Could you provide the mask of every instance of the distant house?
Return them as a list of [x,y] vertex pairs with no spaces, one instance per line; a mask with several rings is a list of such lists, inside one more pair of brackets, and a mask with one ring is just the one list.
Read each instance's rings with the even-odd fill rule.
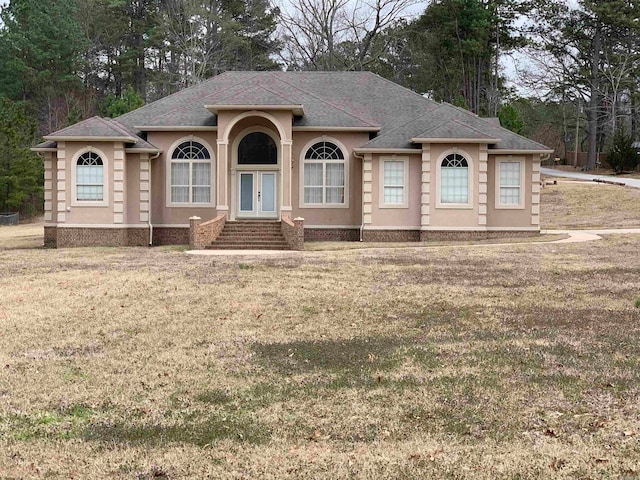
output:
[[[289,246],[300,249],[301,239],[399,241],[535,234],[539,232],[540,198],[540,159],[552,150],[450,104],[438,104],[369,72],[227,72],[115,119],[92,118],[46,136],[46,141],[33,149],[45,155],[45,244],[54,246],[180,244],[204,242],[209,243],[226,230],[249,225],[229,241],[247,241],[252,225],[281,222]],[[291,226],[298,229],[298,245],[291,244]]]

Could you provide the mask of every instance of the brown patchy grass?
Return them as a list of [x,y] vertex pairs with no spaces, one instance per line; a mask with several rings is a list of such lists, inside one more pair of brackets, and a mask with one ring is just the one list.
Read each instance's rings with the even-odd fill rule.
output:
[[44,236],[44,221],[22,224],[15,226],[0,226],[0,250],[9,249],[38,248],[43,246]]
[[570,182],[559,180],[558,185],[547,185],[542,189],[541,202],[541,225],[543,229],[581,229],[604,228],[640,228],[640,189],[610,185],[593,182]]
[[640,472],[640,321],[637,307],[640,237],[610,236],[603,241],[583,244],[383,249],[285,254],[277,257],[192,257],[171,249],[0,250],[0,477],[5,478],[505,478],[636,478]]

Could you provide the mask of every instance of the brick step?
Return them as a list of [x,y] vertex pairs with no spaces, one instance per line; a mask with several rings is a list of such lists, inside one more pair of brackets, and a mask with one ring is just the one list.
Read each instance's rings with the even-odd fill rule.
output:
[[210,244],[214,246],[217,245],[286,245],[286,243],[283,239],[281,240],[266,240],[244,241],[234,241],[222,240],[218,239]]
[[232,229],[223,229],[222,233],[227,233],[241,235],[257,234],[272,235],[281,235],[281,230],[273,230],[251,229],[244,230]]
[[239,239],[244,238],[259,238],[263,237],[268,238],[281,238],[283,237],[281,233],[273,234],[261,232],[248,232],[244,233],[234,232],[222,232],[217,238],[235,238]]
[[214,241],[214,244],[205,247],[206,249],[219,250],[289,250],[289,247],[285,244],[262,245],[248,244],[216,244]]

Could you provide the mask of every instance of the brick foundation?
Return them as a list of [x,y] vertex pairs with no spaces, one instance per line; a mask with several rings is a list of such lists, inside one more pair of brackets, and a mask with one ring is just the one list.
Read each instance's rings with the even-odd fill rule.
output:
[[363,240],[366,242],[416,242],[420,241],[420,231],[414,230],[364,230],[363,235]]
[[148,228],[133,228],[129,229],[109,228],[69,228],[45,227],[45,247],[52,248],[80,247],[103,246],[147,246],[149,239],[149,232]]
[[360,237],[360,233],[359,229],[312,229],[304,228],[304,241],[359,241]]
[[189,245],[189,227],[166,227],[154,226],[153,231],[153,246],[172,245]]
[[476,240],[494,239],[503,238],[527,238],[540,236],[540,231],[424,231],[418,232],[420,235],[420,241],[453,241]]

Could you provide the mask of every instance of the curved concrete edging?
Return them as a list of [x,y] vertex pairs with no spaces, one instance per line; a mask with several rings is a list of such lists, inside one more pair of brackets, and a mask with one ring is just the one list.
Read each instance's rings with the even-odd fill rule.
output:
[[[579,243],[592,241],[603,240],[601,235],[618,234],[640,234],[640,228],[636,229],[604,229],[582,230],[544,230],[540,232],[545,235],[568,234],[568,238],[546,242],[531,242],[509,243],[450,245],[420,245],[400,248],[449,248],[453,246],[461,248],[477,248],[534,245]],[[304,252],[285,250],[191,250],[184,252],[191,255],[210,256],[253,256],[286,255],[310,253],[316,254],[327,253],[322,251]],[[379,247],[375,248],[368,248],[344,250],[337,250],[334,252],[358,252],[384,249],[386,247]],[[395,247],[387,247],[391,250]]]

